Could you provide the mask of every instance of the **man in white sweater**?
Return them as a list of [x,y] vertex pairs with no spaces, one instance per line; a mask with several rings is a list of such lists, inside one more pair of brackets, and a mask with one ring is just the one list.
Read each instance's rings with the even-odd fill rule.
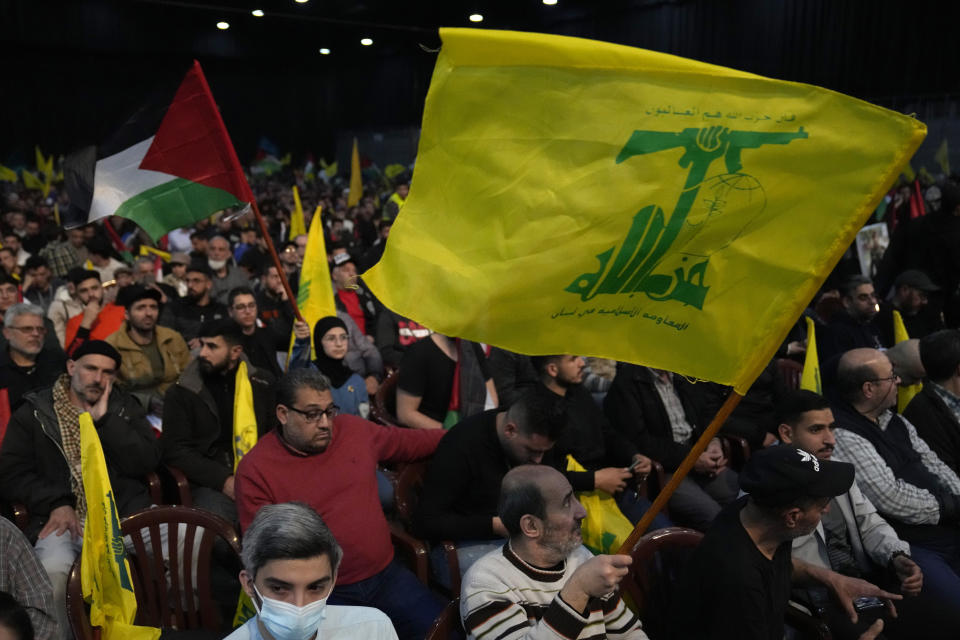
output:
[[553,468],[539,465],[525,465],[514,468],[505,475],[501,487],[499,516],[510,536],[503,548],[489,553],[476,562],[465,575],[461,593],[461,616],[470,638],[479,638],[496,628],[496,636],[503,640],[567,639],[605,636],[612,639],[647,639],[638,619],[624,604],[616,589],[632,560],[625,555],[603,555],[594,557],[582,544],[579,524],[586,514],[565,477]]

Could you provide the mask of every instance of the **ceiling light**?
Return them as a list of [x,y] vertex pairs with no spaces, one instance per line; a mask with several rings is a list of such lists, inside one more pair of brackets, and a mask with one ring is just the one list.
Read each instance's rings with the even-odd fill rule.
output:
[[557,0],[542,0],[543,4],[548,5],[555,5],[557,4]]
[[483,16],[480,14],[474,13],[469,16],[469,20],[476,23],[484,21],[483,20]]
[[219,21],[216,25],[218,29],[222,30],[226,30],[230,27],[229,23],[228,23],[224,21]]
[[370,38],[362,38],[360,42],[363,46],[369,46],[373,44],[373,40]]
[[329,55],[332,51],[328,48],[319,48],[319,53],[323,55]]
[[308,2],[308,0],[295,0],[295,2],[303,4],[304,3]]
[[251,12],[254,17],[263,17],[264,15],[264,11],[260,9],[255,9]]

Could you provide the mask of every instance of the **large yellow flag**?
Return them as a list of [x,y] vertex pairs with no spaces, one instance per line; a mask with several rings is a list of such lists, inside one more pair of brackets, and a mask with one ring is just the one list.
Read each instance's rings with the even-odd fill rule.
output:
[[[912,385],[901,385],[898,389],[898,393],[897,412],[902,413],[910,402],[923,388],[922,382],[918,382]],[[892,311],[893,318],[894,344],[906,341],[910,339],[901,315],[897,309]]]
[[291,221],[288,239],[292,242],[296,236],[303,235],[307,233],[303,209],[299,194],[298,186],[293,186],[292,188],[294,203],[294,210],[291,215]]
[[807,329],[807,344],[803,368],[801,376],[800,388],[822,394],[822,383],[819,364],[815,332],[815,322],[809,317],[805,317]]
[[[321,207],[318,206],[311,221],[305,254],[301,270],[297,304],[304,319],[312,329],[320,318],[337,315],[325,244],[321,214]],[[317,345],[311,343],[311,353],[314,357]],[[291,335],[291,351],[293,346],[294,337]]]
[[0,165],[0,181],[5,181],[15,183],[18,181],[18,176],[17,172],[3,165]]
[[573,353],[625,360],[731,385],[745,393],[925,136],[925,125],[911,118],[817,87],[781,81],[649,51],[583,39],[491,30],[441,29],[443,43],[427,97],[412,189],[380,262],[363,276],[384,305],[437,331],[529,354]]
[[133,587],[117,510],[99,437],[89,413],[83,412],[80,417],[81,464],[83,486],[87,507],[87,513],[84,526],[81,561],[81,583],[84,600],[90,605],[90,624],[102,628],[104,640],[156,640],[160,635],[160,629],[133,625],[137,608]]
[[257,422],[254,408],[252,387],[249,380],[247,364],[242,360],[237,367],[235,383],[234,414],[233,419],[234,449],[234,469],[235,471],[241,459],[256,445],[258,438]]
[[362,179],[359,156],[357,139],[354,137],[351,159],[351,169],[349,191],[347,205],[353,207],[361,200],[363,194]]

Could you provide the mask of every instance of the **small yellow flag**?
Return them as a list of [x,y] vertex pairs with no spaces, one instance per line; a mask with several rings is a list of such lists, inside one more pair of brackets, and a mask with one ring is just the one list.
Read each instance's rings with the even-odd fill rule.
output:
[[[898,396],[897,409],[898,413],[902,413],[913,398],[922,390],[923,386],[922,382],[918,382],[912,385],[901,385],[898,389]],[[898,310],[893,310],[893,320],[894,342],[896,344],[910,339],[901,315]]]
[[297,185],[292,187],[294,203],[294,210],[291,214],[290,229],[288,239],[292,242],[296,236],[307,234],[304,215]]
[[171,253],[162,250],[157,248],[145,245],[140,245],[139,256],[153,255],[158,256],[165,262],[169,262],[171,259]]
[[53,166],[54,158],[52,154],[49,158],[45,158],[38,144],[35,148],[36,163],[38,174],[41,174],[45,176],[47,182],[52,181],[54,177]]
[[406,171],[406,167],[402,164],[398,163],[394,163],[386,166],[384,170],[384,174],[388,179],[392,179],[396,176]]
[[84,411],[79,418],[80,432],[82,479],[87,508],[81,555],[81,581],[84,600],[90,605],[90,624],[102,628],[104,640],[156,640],[160,635],[160,629],[134,625],[137,605],[116,506],[99,437],[90,414]]
[[904,167],[902,171],[902,175],[910,182],[914,181],[916,178],[916,173],[913,168],[909,161]]
[[18,176],[17,172],[3,165],[0,165],[0,181],[3,181],[15,183],[18,181]]
[[246,362],[241,361],[236,370],[233,428],[234,440],[234,471],[242,458],[256,445],[258,438],[257,422],[254,408],[252,387],[249,380]]
[[380,262],[363,275],[366,284],[388,308],[441,332],[527,354],[573,353],[633,362],[731,386],[743,394],[768,363],[788,331],[927,134],[925,126],[913,118],[818,87],[782,81],[650,51],[571,37],[480,29],[440,29],[442,44],[426,100],[413,184]]
[[21,173],[25,187],[29,189],[35,189],[43,191],[45,187],[44,183],[33,173],[24,169]]
[[941,143],[934,157],[945,176],[950,176],[950,168],[949,159],[948,142],[946,138],[944,138]]
[[800,388],[822,394],[822,384],[817,349],[815,330],[815,322],[809,317],[805,317],[807,329],[807,343],[803,369],[801,377]]
[[354,138],[351,159],[350,189],[347,203],[349,207],[355,206],[362,199],[363,192],[362,180],[357,138]]
[[[337,315],[326,250],[321,217],[321,209],[319,205],[311,221],[301,273],[297,301],[301,314],[312,330],[318,320],[324,317]],[[315,357],[316,345],[311,344],[311,357]],[[291,335],[290,352],[296,337]]]

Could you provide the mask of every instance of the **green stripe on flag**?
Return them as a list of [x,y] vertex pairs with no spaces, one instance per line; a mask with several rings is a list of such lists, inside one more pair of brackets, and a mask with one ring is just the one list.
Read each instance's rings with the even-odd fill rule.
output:
[[171,230],[190,225],[223,209],[244,204],[232,194],[226,191],[181,178],[177,178],[147,190],[125,201],[114,214],[131,220],[137,224],[155,241]]

